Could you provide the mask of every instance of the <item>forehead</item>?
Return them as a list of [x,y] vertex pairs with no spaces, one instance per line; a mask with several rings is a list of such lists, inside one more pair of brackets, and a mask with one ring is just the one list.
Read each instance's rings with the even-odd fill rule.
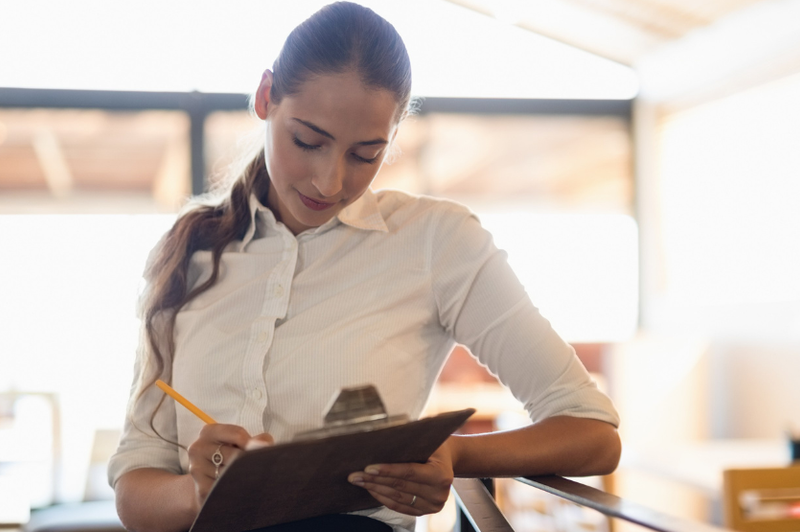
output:
[[387,138],[396,125],[398,112],[398,104],[392,92],[385,89],[377,89],[366,86],[355,73],[348,72],[337,74],[330,74],[315,76],[304,82],[297,93],[284,97],[276,109],[288,120],[295,118],[309,121],[331,133],[337,138],[349,139],[355,142],[380,137]]

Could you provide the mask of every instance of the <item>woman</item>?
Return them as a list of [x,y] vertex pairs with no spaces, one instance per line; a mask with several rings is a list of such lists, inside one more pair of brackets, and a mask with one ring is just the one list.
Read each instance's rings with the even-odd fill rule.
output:
[[[534,423],[520,430],[472,436],[451,436],[425,464],[377,464],[351,474],[348,481],[369,491],[383,506],[347,519],[346,530],[414,530],[414,517],[441,510],[454,476],[579,475],[605,474],[616,468],[620,450],[614,407],[596,388],[571,350],[539,315],[488,234],[466,208],[448,201],[369,189],[408,110],[411,81],[410,63],[402,40],[390,24],[366,8],[345,2],[325,7],[291,32],[272,70],[264,73],[253,99],[255,113],[265,122],[265,147],[219,201],[187,210],[154,250],[146,272],[148,286],[143,298],[143,339],[136,367],[137,383],[121,444],[108,469],[121,518],[130,530],[188,530],[219,472],[253,441],[286,442],[296,432],[321,426],[324,406],[340,387],[375,383],[390,413],[418,417],[445,359],[456,342],[464,344],[505,383],[528,410]],[[152,384],[158,377],[171,383],[221,423],[208,426],[164,397]],[[334,519],[311,528],[332,531]]]

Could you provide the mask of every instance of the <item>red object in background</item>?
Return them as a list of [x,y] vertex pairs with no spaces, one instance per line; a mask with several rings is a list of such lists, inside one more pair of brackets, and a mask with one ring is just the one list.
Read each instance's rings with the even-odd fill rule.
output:
[[800,502],[791,505],[788,511],[789,516],[794,519],[800,519]]
[[[496,378],[472,356],[464,346],[456,345],[446,363],[439,377],[439,382],[452,383],[492,383],[497,382]],[[572,344],[578,357],[589,372],[602,374],[602,355],[605,344]]]
[[439,376],[439,382],[448,383],[470,384],[473,383],[494,383],[498,381],[489,371],[476,360],[464,346],[456,345],[449,357]]
[[[449,384],[493,384],[499,381],[483,366],[478,362],[464,346],[456,345],[449,357],[438,379],[439,382]],[[578,357],[589,372],[602,373],[602,355],[605,344],[572,344]],[[496,428],[493,420],[473,418],[467,421],[458,432],[462,434],[469,434],[490,432]]]

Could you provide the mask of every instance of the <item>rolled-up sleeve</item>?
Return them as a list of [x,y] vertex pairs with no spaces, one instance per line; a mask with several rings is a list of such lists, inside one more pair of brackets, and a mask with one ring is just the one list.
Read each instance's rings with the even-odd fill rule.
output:
[[[134,378],[125,422],[119,445],[109,462],[108,473],[109,484],[113,487],[124,473],[139,468],[159,468],[178,474],[182,473],[178,446],[170,442],[178,442],[174,401],[166,400],[158,407],[164,392],[152,385],[137,400],[138,384],[143,376],[147,378],[151,375],[142,375],[149,371],[144,362],[143,348],[139,347],[134,368]],[[154,412],[153,425],[161,436],[156,435],[151,426],[151,418]]]
[[619,417],[611,400],[601,392],[576,355],[574,349],[559,336],[534,305],[509,265],[505,252],[496,248],[489,232],[482,228],[477,218],[464,207],[449,204],[438,219],[432,234],[431,251],[431,268],[433,285],[442,325],[503,383],[524,406],[533,422],[559,415],[599,419],[618,427]]
[[[157,468],[180,474],[182,470],[179,451],[180,447],[172,442],[178,442],[175,406],[174,401],[165,401],[159,406],[164,393],[153,385],[137,398],[141,382],[150,382],[155,376],[153,364],[147,364],[146,337],[142,333],[134,366],[134,374],[126,416],[119,446],[109,461],[108,472],[109,483],[113,488],[124,473],[139,468]],[[165,234],[152,249],[147,259],[145,271],[149,268],[166,239]],[[156,327],[162,324],[156,318]],[[144,319],[140,312],[139,318]],[[158,434],[153,431],[154,426]]]

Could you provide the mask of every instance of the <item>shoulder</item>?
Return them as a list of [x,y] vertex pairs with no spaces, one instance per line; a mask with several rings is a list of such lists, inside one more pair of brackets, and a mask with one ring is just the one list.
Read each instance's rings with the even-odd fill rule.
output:
[[417,195],[397,190],[386,189],[375,191],[378,208],[391,233],[412,226],[422,226],[434,231],[442,225],[460,224],[467,219],[473,219],[477,221],[477,217],[468,207],[452,200],[422,195]]

